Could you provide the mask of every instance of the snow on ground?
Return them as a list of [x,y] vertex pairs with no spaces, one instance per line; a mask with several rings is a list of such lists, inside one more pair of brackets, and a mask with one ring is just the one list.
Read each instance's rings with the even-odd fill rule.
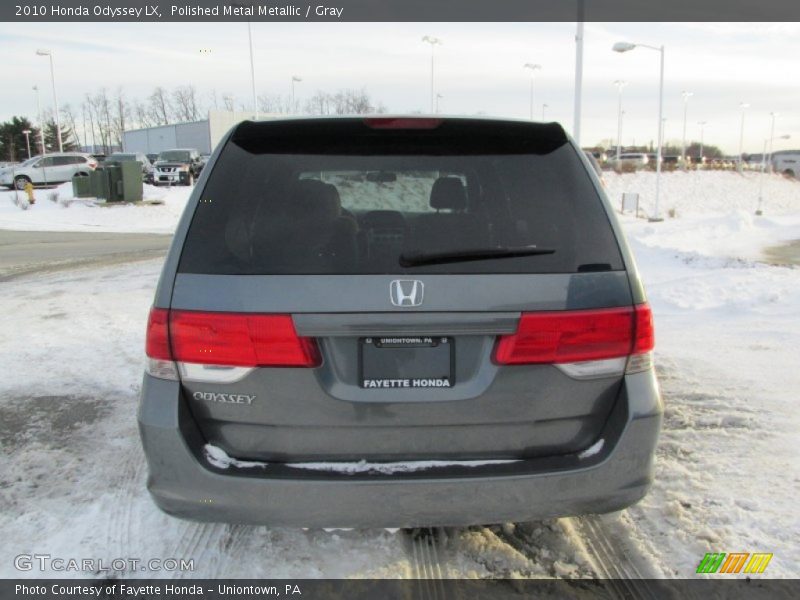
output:
[[[797,347],[800,343],[800,268],[757,263],[765,245],[800,237],[800,183],[772,176],[764,187],[764,217],[751,218],[758,189],[751,176],[712,172],[664,174],[663,209],[676,208],[677,218],[653,224],[626,214],[621,219],[641,270],[656,319],[658,371],[666,405],[664,429],[658,451],[656,482],[650,494],[634,508],[601,518],[606,529],[657,575],[691,577],[704,552],[774,552],[767,574],[776,577],[800,576],[800,514],[796,500],[800,486]],[[0,359],[5,375],[0,381],[0,443],[6,458],[0,467],[0,527],[5,539],[0,551],[0,576],[19,576],[11,565],[15,554],[41,552],[64,557],[194,557],[198,576],[295,577],[414,576],[404,533],[379,530],[324,531],[187,523],[160,514],[144,492],[145,468],[135,427],[135,410],[141,377],[144,324],[160,265],[153,262],[39,275],[6,282],[0,325]],[[450,530],[446,576],[589,576],[593,573],[572,518],[542,523]],[[641,192],[646,210],[652,196],[652,175],[607,175],[610,196],[617,201],[622,190]],[[93,227],[119,209],[86,208],[70,226]],[[506,542],[517,528],[536,542],[534,558],[524,556]],[[61,218],[76,208],[43,210]],[[114,228],[125,224],[112,219],[101,226]],[[155,226],[130,218],[128,226]],[[9,225],[4,207],[0,223]]]
[[36,202],[23,211],[13,202],[18,193],[20,198],[26,195],[22,192],[0,190],[0,229],[35,231],[139,232],[162,233],[172,233],[183,210],[192,188],[188,187],[156,187],[144,184],[144,200],[162,202],[161,204],[139,204],[97,203],[93,200],[69,202],[73,199],[72,183],[66,183],[52,189],[38,188],[34,191]]

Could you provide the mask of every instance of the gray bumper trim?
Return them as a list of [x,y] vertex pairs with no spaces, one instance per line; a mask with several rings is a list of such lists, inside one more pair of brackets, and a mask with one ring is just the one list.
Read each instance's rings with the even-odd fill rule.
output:
[[653,371],[627,376],[615,409],[602,435],[607,442],[601,453],[578,464],[576,457],[520,462],[517,472],[469,471],[469,476],[451,473],[426,476],[298,476],[251,474],[215,470],[199,456],[203,440],[180,398],[180,384],[145,376],[139,415],[139,427],[149,467],[148,487],[156,503],[167,513],[192,520],[308,527],[374,527],[455,526],[531,520],[570,515],[608,512],[629,506],[644,496],[652,480],[654,450],[660,428],[663,409]]

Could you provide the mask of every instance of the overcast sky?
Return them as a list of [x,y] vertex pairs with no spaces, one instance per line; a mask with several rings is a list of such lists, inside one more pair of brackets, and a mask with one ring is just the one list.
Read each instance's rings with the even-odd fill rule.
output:
[[[460,24],[456,23],[253,23],[257,93],[290,94],[292,74],[303,78],[296,88],[300,101],[317,91],[364,86],[374,100],[382,102],[390,112],[428,111],[430,107],[430,46],[420,41],[423,35],[437,36],[445,42],[436,49],[436,89],[443,97],[439,104],[443,113],[529,117],[530,71],[522,68],[526,62],[541,64],[535,80],[535,117],[540,120],[546,102],[545,120],[557,120],[572,132],[575,55],[575,23]],[[610,50],[613,43],[621,40],[666,46],[665,93],[666,140],[680,142],[683,124],[682,89],[694,92],[688,104],[687,139],[700,140],[700,121],[707,121],[705,140],[731,154],[738,152],[741,102],[747,102],[744,152],[760,152],[769,131],[771,111],[778,112],[775,135],[792,135],[792,139],[775,141],[775,150],[800,146],[800,24],[745,24],[586,23],[585,32],[582,144],[586,146],[617,137],[617,91],[612,82],[625,79],[623,144],[648,143],[657,136],[658,53],[642,48],[621,55]],[[144,99],[156,86],[194,85],[208,104],[212,93],[234,95],[239,103],[251,104],[247,24],[95,23],[48,24],[0,23],[0,54],[4,83],[0,103],[0,121],[15,115],[36,116],[35,83],[41,87],[43,108],[53,106],[48,59],[34,55],[37,47],[54,51],[59,102],[78,108],[85,94],[105,86],[112,93],[121,85],[127,97]]]

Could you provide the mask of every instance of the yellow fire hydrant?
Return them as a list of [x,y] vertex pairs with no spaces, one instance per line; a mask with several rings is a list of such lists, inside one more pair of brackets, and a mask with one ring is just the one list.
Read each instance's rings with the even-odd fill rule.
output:
[[30,204],[35,204],[34,187],[30,181],[25,184],[24,190],[26,193]]

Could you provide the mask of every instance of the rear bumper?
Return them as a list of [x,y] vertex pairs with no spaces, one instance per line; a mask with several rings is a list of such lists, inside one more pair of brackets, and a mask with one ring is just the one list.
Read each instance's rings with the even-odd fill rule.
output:
[[203,439],[180,397],[180,384],[145,376],[138,419],[141,436],[149,467],[148,488],[158,507],[172,515],[193,520],[309,527],[405,527],[442,525],[457,526],[529,520],[614,511],[630,506],[645,495],[652,481],[654,452],[660,430],[663,407],[653,371],[627,376],[615,407],[602,434],[603,446],[596,454],[582,458],[577,455],[521,461],[500,467],[461,468],[400,475],[357,476],[334,474],[292,475],[291,471],[216,470],[202,456]]

